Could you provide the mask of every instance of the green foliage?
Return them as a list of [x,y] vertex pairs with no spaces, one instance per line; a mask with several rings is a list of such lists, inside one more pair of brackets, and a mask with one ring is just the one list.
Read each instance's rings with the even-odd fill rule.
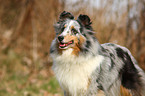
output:
[[51,78],[48,84],[51,88],[50,87],[49,92],[56,93],[57,93],[58,90],[56,90],[59,86],[59,85],[56,79],[55,78]]

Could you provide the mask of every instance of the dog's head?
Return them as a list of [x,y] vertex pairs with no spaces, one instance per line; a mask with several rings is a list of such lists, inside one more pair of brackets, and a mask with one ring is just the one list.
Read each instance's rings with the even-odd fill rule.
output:
[[71,13],[67,12],[66,13],[65,11],[61,13],[59,17],[59,21],[55,24],[54,28],[55,27],[57,42],[58,42],[59,49],[77,48],[81,49],[80,48],[80,47],[82,44],[83,43],[86,41],[86,34],[88,34],[83,31],[85,30],[89,30],[90,33],[92,30],[90,19],[87,15],[78,15],[80,16],[76,19],[78,20],[75,20],[73,15]]

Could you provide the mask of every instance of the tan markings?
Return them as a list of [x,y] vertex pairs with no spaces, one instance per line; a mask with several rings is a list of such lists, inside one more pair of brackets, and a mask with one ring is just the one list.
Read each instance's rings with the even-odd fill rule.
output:
[[67,26],[65,23],[64,27],[66,28]]
[[120,90],[121,96],[132,96],[129,90],[127,89],[121,85],[120,88]]
[[67,36],[66,35],[65,40],[69,42],[69,41],[73,40],[74,42],[75,43],[69,46],[74,49],[72,53],[74,55],[78,56],[78,52],[80,51],[80,47],[78,38],[75,36]]
[[75,40],[75,44],[73,48],[74,49],[72,53],[73,55],[78,56],[81,49],[82,44],[86,41],[85,40],[83,36],[80,36],[79,40],[77,40],[79,39]]
[[73,48],[74,49],[72,53],[74,55],[78,56],[81,49],[81,47],[85,40],[83,36],[80,36],[79,41],[77,37],[77,41],[75,38],[75,44]]
[[80,36],[79,40],[80,38],[80,45],[82,45],[85,41],[84,37],[82,36]]
[[98,92],[96,96],[105,96],[105,94],[102,90],[98,90]]
[[91,83],[91,79],[89,77],[88,79],[88,83],[87,87],[88,89]]
[[[74,40],[74,43],[75,44],[70,45],[70,47],[73,45],[74,46],[78,41],[77,42],[77,37],[76,36],[72,36],[68,35],[64,37],[65,42],[70,42],[68,41]],[[61,53],[62,55],[62,51],[66,49],[60,49],[59,47],[59,43],[55,44],[58,46],[55,46],[59,49],[57,49],[60,55]],[[78,49],[76,48],[75,48],[76,50]]]
[[73,55],[78,56],[79,54],[78,53],[80,52],[80,48],[78,46],[74,46],[73,49],[74,49],[72,53]]
[[[84,42],[85,40],[83,36],[80,36],[79,40],[78,37],[70,35],[68,35],[64,37],[65,42],[70,42],[72,39],[74,42],[74,44],[69,45],[69,47],[74,49],[72,53],[73,55],[78,56],[78,54],[80,51],[81,46]],[[62,51],[66,49],[60,49],[59,46],[59,42],[57,45],[58,51],[61,55],[62,53]]]
[[71,29],[75,28],[73,27],[75,26],[71,26]]
[[[101,90],[99,89],[96,96],[105,96],[105,93]],[[88,83],[87,87],[88,89],[91,83],[91,79],[89,77],[88,79]]]
[[68,35],[64,37],[64,41],[67,42],[71,41],[72,40],[74,40],[74,44],[76,42],[78,42],[74,39],[78,39],[77,38],[76,36]]

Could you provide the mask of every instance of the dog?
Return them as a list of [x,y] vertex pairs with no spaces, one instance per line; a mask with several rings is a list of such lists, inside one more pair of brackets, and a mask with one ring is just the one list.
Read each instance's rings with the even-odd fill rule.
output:
[[[97,96],[97,94],[101,91],[99,90],[103,91],[104,95],[107,96],[145,96],[145,76],[144,72],[138,65],[136,61],[128,49],[119,45],[110,43],[100,44],[96,38],[93,29],[91,25],[92,23],[90,19],[87,15],[84,15],[80,14],[77,19],[76,21],[71,13],[65,11],[60,14],[58,22],[54,25],[55,33],[56,31],[56,36],[54,40],[52,42],[50,49],[50,56],[51,56],[53,60],[53,64],[52,68],[57,79],[61,87],[64,92],[64,96]],[[129,95],[123,95],[124,92]]]

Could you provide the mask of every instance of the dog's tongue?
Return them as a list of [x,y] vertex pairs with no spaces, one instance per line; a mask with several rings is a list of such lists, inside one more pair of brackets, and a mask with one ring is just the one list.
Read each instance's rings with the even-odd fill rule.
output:
[[61,47],[65,47],[72,43],[72,41],[71,41],[67,43],[60,43],[59,46]]
[[60,44],[60,47],[62,47],[66,46],[66,44]]

